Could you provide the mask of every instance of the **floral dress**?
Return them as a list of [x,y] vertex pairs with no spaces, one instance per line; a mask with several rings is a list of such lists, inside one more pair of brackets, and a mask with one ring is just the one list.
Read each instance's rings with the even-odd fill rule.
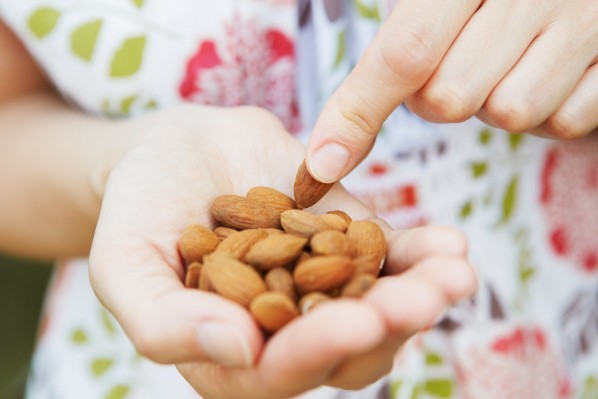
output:
[[[598,135],[573,142],[557,142],[499,131],[475,120],[449,125],[428,124],[401,106],[386,122],[370,155],[343,183],[350,191],[398,229],[436,222],[456,226],[469,235],[471,260],[481,281],[477,296],[448,310],[435,326],[411,339],[397,356],[394,369],[387,377],[360,392],[345,392],[324,387],[304,395],[311,398],[484,399],[598,399]],[[185,101],[224,106],[252,104],[275,112],[292,134],[305,141],[322,105],[349,72],[393,5],[391,0],[171,0],[0,0],[0,15],[26,45],[67,102],[90,113],[112,117],[132,116]],[[29,399],[110,399],[199,398],[172,366],[160,366],[140,357],[110,314],[96,300],[89,285],[85,258],[58,263],[47,299],[28,388]]]

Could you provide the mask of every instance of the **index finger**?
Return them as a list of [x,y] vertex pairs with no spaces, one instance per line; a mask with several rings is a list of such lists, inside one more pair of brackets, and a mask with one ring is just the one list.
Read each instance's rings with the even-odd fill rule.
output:
[[399,2],[349,76],[328,101],[317,121],[307,148],[307,168],[315,179],[327,183],[337,181],[355,167],[366,155],[383,123],[396,107],[425,84],[437,67],[459,33],[480,4],[482,0],[445,1],[423,0],[405,0]]

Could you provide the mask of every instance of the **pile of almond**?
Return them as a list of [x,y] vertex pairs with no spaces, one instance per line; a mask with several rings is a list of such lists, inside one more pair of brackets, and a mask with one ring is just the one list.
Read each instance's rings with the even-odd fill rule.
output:
[[[384,234],[377,224],[369,221],[354,221],[343,211],[332,211],[320,216],[300,209],[292,198],[274,189],[266,187],[253,187],[245,196],[223,195],[215,198],[211,209],[213,217],[221,224],[213,230],[199,225],[189,225],[179,239],[179,249],[186,265],[185,287],[214,292],[247,308],[262,328],[269,333],[274,333],[294,318],[335,297],[359,297],[375,283],[386,254],[387,246]],[[300,169],[295,186],[295,196],[302,207],[319,200],[304,199],[306,190],[296,189],[306,180],[299,177],[307,172]],[[327,190],[320,190],[314,195],[321,197]]]

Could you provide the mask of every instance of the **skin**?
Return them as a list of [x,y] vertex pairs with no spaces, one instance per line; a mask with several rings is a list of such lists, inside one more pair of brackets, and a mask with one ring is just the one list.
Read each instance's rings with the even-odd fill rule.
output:
[[[266,344],[259,329],[245,309],[213,294],[183,288],[183,267],[177,249],[177,239],[190,222],[213,226],[208,207],[215,196],[227,193],[243,194],[251,187],[264,184],[291,194],[294,175],[305,154],[305,149],[291,137],[273,115],[258,108],[244,107],[234,109],[184,105],[123,121],[103,121],[70,109],[47,86],[36,67],[13,36],[5,28],[0,29],[0,51],[4,63],[0,69],[0,158],[3,166],[0,170],[0,250],[45,259],[90,255],[90,280],[97,297],[114,314],[140,353],[158,363],[177,364],[181,373],[205,398],[285,398],[325,384],[350,389],[361,387],[383,376],[390,369],[392,358],[404,341],[436,319],[447,306],[474,293],[477,280],[468,262],[465,236],[452,228],[432,226],[396,232],[380,221],[388,236],[387,276],[361,300],[346,300],[324,305],[289,325]],[[210,324],[218,323],[236,333],[237,343],[247,350],[245,358],[221,358],[198,340],[198,332]],[[312,211],[319,212],[341,208],[357,219],[374,218],[372,213],[337,184]]]
[[325,105],[311,136],[307,151],[308,169],[315,178],[323,182],[335,182],[354,168],[368,153],[382,124],[394,109],[403,103],[422,118],[434,122],[461,122],[474,116],[491,125],[513,132],[529,132],[541,136],[567,140],[584,137],[598,129],[598,3],[594,0],[548,0],[544,1],[466,0],[460,1],[398,0],[395,8],[350,75]]

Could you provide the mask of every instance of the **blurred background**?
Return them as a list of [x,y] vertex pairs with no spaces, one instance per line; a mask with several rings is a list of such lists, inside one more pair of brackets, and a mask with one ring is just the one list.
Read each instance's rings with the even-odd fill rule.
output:
[[47,283],[52,271],[52,265],[47,263],[15,258],[0,254],[0,399],[18,399],[22,398],[37,329],[38,320]]

